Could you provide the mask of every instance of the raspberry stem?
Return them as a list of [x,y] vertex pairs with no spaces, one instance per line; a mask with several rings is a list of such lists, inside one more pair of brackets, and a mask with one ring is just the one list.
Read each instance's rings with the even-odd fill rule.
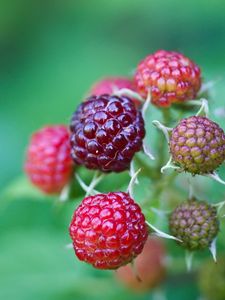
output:
[[172,121],[171,109],[169,108],[165,108],[161,110],[163,118],[163,122],[166,126],[170,126]]

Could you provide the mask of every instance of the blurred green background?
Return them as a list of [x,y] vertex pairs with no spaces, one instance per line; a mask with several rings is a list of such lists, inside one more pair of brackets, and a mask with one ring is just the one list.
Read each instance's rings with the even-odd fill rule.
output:
[[[131,75],[140,59],[160,48],[181,51],[200,65],[205,79],[216,81],[213,91],[212,100],[217,106],[224,107],[225,87],[225,0],[204,1],[200,0],[181,1],[177,0],[141,0],[137,1],[119,0],[110,1],[98,0],[94,1],[80,0],[0,0],[0,164],[1,168],[0,179],[1,198],[0,213],[0,299],[65,299],[106,299],[127,299],[150,299],[148,295],[137,295],[130,293],[112,279],[110,272],[95,272],[92,268],[77,262],[72,251],[64,248],[69,241],[67,230],[74,204],[69,204],[63,208],[52,199],[34,196],[21,196],[17,177],[21,178],[25,149],[31,133],[46,124],[68,123],[71,115],[77,105],[81,101],[93,82],[107,75]],[[199,294],[194,282],[184,282],[178,286],[164,285],[168,299],[196,300]],[[217,118],[223,128],[225,128],[224,115]],[[10,191],[10,195],[6,196],[5,190]]]

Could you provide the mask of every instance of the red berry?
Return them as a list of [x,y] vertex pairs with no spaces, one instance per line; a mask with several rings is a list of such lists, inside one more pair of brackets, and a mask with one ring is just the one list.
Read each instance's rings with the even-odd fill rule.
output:
[[141,113],[135,107],[132,100],[124,96],[118,97],[119,96],[102,95],[100,96],[93,96],[89,98],[85,102],[81,103],[77,110],[72,117],[71,126],[71,154],[76,164],[82,164],[91,169],[97,169],[106,172],[114,171],[115,172],[120,172],[128,169],[131,161],[135,153],[141,150],[142,146],[142,141],[145,135],[144,122]]
[[44,192],[50,194],[55,193],[59,193],[62,189],[69,181],[71,176],[72,170],[72,160],[70,156],[69,135],[67,127],[60,125],[45,127],[33,134],[30,143],[28,147],[27,155],[25,165],[25,170],[28,176],[32,183]]
[[113,94],[114,91],[119,90],[125,88],[132,90],[134,90],[134,85],[132,81],[128,78],[124,77],[107,77],[95,83],[91,89],[90,94],[93,95],[99,96],[103,94]]
[[113,192],[106,194],[100,194],[93,196],[86,197],[75,211],[69,228],[75,252],[78,258],[82,261],[92,264],[95,268],[102,269],[115,269],[132,261],[142,251],[148,235],[147,227],[144,216],[139,205],[134,202],[127,193],[119,192]]
[[165,247],[161,240],[155,237],[149,237],[145,244],[144,248],[140,255],[138,255],[134,262],[134,267],[127,265],[119,268],[116,273],[116,277],[127,286],[127,287],[136,291],[144,292],[157,286],[164,280],[166,271],[165,266]]
[[[91,89],[89,94],[92,95],[99,96],[104,94],[108,94],[111,95],[115,93],[113,92],[126,88],[124,89],[128,89],[132,91],[136,91],[135,90],[134,82],[130,79],[125,77],[107,77],[109,78],[105,78],[96,83]],[[138,105],[139,107],[141,103],[137,100],[136,99],[132,99],[132,100],[138,108]]]
[[171,51],[160,50],[148,56],[138,65],[135,76],[135,80],[136,88],[143,97],[147,97],[148,91],[149,89],[151,91],[152,103],[160,107],[167,107],[174,103],[181,103],[187,100],[194,99],[201,86],[201,72],[199,67],[192,61],[180,53]]

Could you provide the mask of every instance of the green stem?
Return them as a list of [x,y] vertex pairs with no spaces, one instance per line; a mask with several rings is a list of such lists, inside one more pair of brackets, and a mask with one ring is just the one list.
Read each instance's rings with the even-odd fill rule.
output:
[[171,125],[172,121],[171,109],[169,108],[165,108],[161,110],[163,119],[163,124],[168,127]]
[[[157,143],[157,155],[158,153],[156,165],[154,172],[157,175],[155,175],[153,184],[154,190],[152,195],[152,199],[157,207],[158,206],[159,206],[162,193],[172,184],[174,180],[177,175],[177,172],[173,171],[173,172],[167,175],[168,174],[162,174],[161,171],[162,166],[166,163],[166,158],[168,155],[168,147],[167,142],[165,138],[161,136],[161,137],[158,138]],[[162,123],[166,126],[170,126],[172,122],[171,110],[168,107],[167,109],[163,109],[161,110],[162,114]]]
[[155,168],[151,166],[150,166],[147,164],[146,163],[142,158],[142,157],[137,154],[136,153],[135,158],[134,158],[138,165],[142,170],[141,169],[142,174],[143,174],[152,179],[153,180],[157,179],[157,173]]
[[[165,163],[166,162],[165,153],[168,152],[167,149],[167,143],[165,138],[160,136],[157,142],[157,149],[158,157],[157,164],[156,168],[158,176],[158,179],[161,179],[162,175],[161,172],[161,168]],[[171,125],[172,119],[171,112],[169,108],[161,109],[163,121],[162,119],[162,121],[164,125],[169,127],[170,123]]]
[[160,179],[162,176],[161,172],[161,168],[165,163],[165,151],[167,148],[166,141],[164,137],[159,137],[159,138],[157,142],[157,151],[158,155],[156,168],[157,178],[158,179]]

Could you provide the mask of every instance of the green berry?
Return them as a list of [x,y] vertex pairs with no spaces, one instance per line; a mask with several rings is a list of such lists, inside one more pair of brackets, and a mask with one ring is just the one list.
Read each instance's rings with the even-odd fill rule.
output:
[[184,201],[184,202],[175,208],[175,209],[170,216],[169,223],[171,234],[183,242],[178,242],[181,246],[191,251],[204,249],[210,246],[213,240],[217,236],[219,229],[219,221],[218,221],[216,208],[204,201],[198,201],[195,199]]
[[186,171],[195,174],[204,174],[211,173],[224,161],[225,157],[225,135],[223,130],[217,124],[205,117],[197,116],[193,116],[188,118],[182,119],[178,125],[174,128],[171,135],[169,144],[172,157],[174,162]]

